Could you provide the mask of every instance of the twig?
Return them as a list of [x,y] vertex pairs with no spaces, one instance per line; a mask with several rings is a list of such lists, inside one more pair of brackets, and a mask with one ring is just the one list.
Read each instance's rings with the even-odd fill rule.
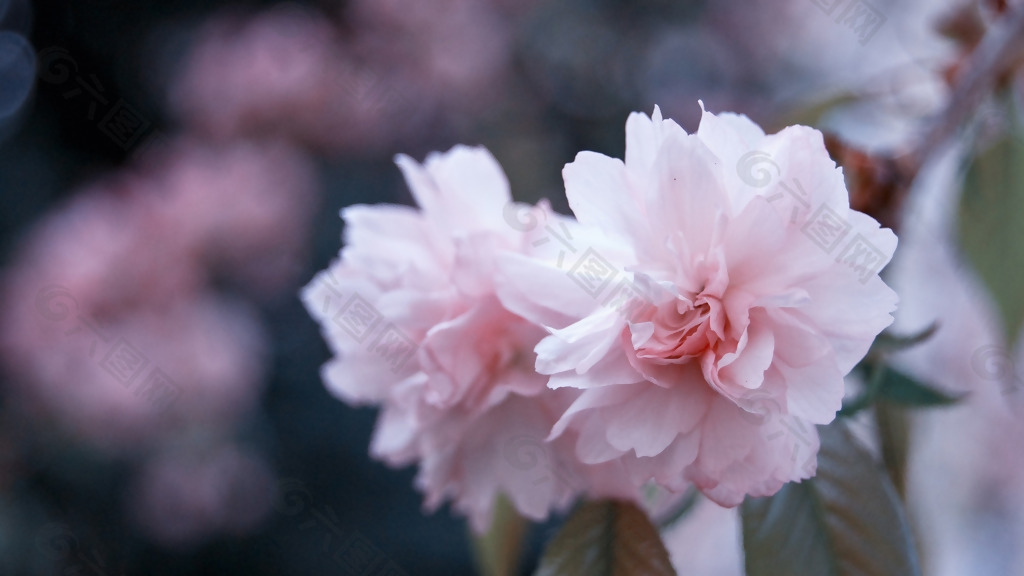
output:
[[1006,13],[985,35],[968,59],[956,84],[947,107],[924,137],[921,146],[912,153],[907,168],[914,177],[926,163],[962,125],[975,110],[993,83],[1003,74],[1017,64],[1024,55],[1024,8],[1017,8]]
[[875,156],[847,146],[833,137],[825,143],[855,182],[851,185],[851,207],[875,217],[882,225],[898,232],[903,205],[916,179],[925,165],[969,119],[990,89],[998,80],[1024,60],[1024,7],[1006,12],[987,32],[967,59],[953,89],[949,102],[922,137],[918,146],[905,154],[897,156]]

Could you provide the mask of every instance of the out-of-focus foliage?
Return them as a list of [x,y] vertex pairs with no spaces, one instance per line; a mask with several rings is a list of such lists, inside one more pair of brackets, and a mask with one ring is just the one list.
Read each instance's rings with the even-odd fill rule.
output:
[[528,521],[520,516],[506,497],[500,496],[497,500],[490,529],[482,535],[471,534],[475,560],[481,576],[510,576],[517,574],[521,560],[523,540],[529,527]]
[[1016,119],[1010,119],[1006,128],[1006,134],[971,159],[965,176],[959,214],[960,239],[964,252],[992,295],[1001,316],[1006,340],[1012,349],[1024,322],[1024,213],[1024,132]]
[[675,572],[656,528],[652,525],[644,512],[631,503],[611,501],[584,502],[574,511],[560,531],[548,544],[535,576],[673,576]]
[[884,471],[858,442],[842,422],[819,428],[821,439],[817,475],[800,483],[789,483],[773,497],[749,499],[742,505],[743,537],[747,576],[773,576],[778,574],[817,576],[915,576],[921,573],[910,528],[899,497]]

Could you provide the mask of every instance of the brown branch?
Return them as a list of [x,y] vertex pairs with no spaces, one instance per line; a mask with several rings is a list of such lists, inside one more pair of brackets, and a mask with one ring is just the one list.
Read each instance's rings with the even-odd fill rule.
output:
[[898,230],[903,205],[914,181],[925,165],[971,117],[984,98],[998,81],[1024,60],[1024,7],[1006,12],[987,32],[961,66],[949,101],[944,110],[925,132],[918,147],[900,156],[881,155],[875,156],[845,145],[834,137],[825,141],[831,154],[844,168],[850,179],[851,207],[875,217],[883,226]]
[[997,79],[1019,64],[1024,54],[1024,8],[1018,8],[1006,13],[986,34],[965,63],[947,107],[924,137],[921,146],[911,156],[908,168],[916,175],[933,154],[958,130],[974,111]]

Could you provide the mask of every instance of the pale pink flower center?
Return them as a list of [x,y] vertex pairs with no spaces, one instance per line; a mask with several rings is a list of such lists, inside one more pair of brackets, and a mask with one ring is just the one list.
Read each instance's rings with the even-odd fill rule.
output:
[[713,296],[703,294],[691,300],[681,297],[657,307],[652,306],[641,321],[653,323],[653,332],[649,338],[635,347],[637,358],[660,364],[682,364],[699,357],[706,351],[715,347],[724,337],[724,326],[721,320],[721,302]]

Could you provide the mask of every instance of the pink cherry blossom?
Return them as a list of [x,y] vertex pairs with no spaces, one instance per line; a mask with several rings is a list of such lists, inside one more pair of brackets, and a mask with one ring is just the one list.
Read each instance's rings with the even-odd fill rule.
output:
[[546,376],[536,373],[534,348],[547,333],[503,305],[497,293],[497,259],[501,253],[531,258],[535,230],[514,217],[518,211],[539,226],[539,219],[567,229],[577,224],[542,205],[531,210],[511,203],[508,182],[496,161],[485,149],[459,146],[444,154],[432,154],[422,166],[404,155],[396,159],[421,210],[400,206],[353,206],[343,210],[346,245],[338,259],[302,292],[308,311],[317,319],[335,356],[321,371],[329,391],[352,405],[374,405],[382,408],[371,446],[372,455],[392,465],[420,464],[416,484],[426,495],[426,506],[432,510],[449,498],[457,511],[467,515],[478,532],[487,526],[495,497],[502,493],[528,518],[543,519],[551,509],[563,509],[580,490],[629,497],[632,493],[617,463],[587,468],[574,461],[570,437],[545,443],[554,423],[580,393],[573,390],[549,390]]
[[254,296],[269,297],[297,284],[303,256],[308,250],[308,228],[316,206],[316,182],[313,168],[305,156],[288,144],[273,141],[253,142],[238,141],[226,146],[212,146],[182,138],[166,151],[164,161],[151,168],[148,184],[160,198],[157,207],[166,223],[181,240],[187,253],[197,258],[218,276],[230,278],[237,287]]
[[[577,254],[579,260],[560,278],[550,260],[516,260],[517,273],[537,280],[502,291],[507,304],[551,332],[537,347],[537,371],[550,376],[550,387],[583,391],[554,427],[552,437],[576,434],[575,454],[585,465],[624,461],[638,483],[652,478],[672,490],[693,483],[718,504],[735,507],[746,495],[771,495],[787,482],[813,476],[818,442],[815,425],[829,423],[841,405],[845,376],[864,355],[876,335],[891,322],[897,298],[877,275],[894,251],[897,237],[867,215],[850,210],[842,173],[827,155],[820,132],[798,125],[769,136],[743,115],[704,113],[697,133],[689,134],[655,108],[653,119],[637,112],[626,121],[626,161],[584,151],[563,170],[568,200],[580,224],[600,230],[607,240]],[[541,304],[553,291],[575,290],[576,297],[603,303],[565,326],[564,310]],[[514,265],[507,257],[501,267]]]
[[270,512],[275,496],[275,485],[272,471],[261,456],[229,443],[199,449],[162,452],[145,463],[128,493],[129,512],[133,519],[151,539],[169,548],[187,549],[218,533],[238,535],[253,531]]
[[331,102],[339,99],[340,93],[333,89],[339,59],[336,55],[338,39],[332,27],[313,13],[293,6],[286,6],[253,16],[229,13],[213,18],[202,27],[170,94],[170,103],[177,114],[192,128],[217,139],[268,134],[285,134],[301,140],[320,143],[327,137],[326,132],[342,130],[345,126],[336,124]]
[[470,0],[449,1],[361,0],[347,4],[337,17],[346,23],[341,27],[319,11],[288,4],[253,13],[232,10],[213,17],[196,31],[196,38],[175,77],[168,102],[174,114],[191,130],[213,139],[283,137],[327,154],[375,155],[401,142],[420,141],[424,132],[435,132],[438,124],[461,125],[468,114],[481,113],[507,94],[513,36],[511,13],[522,9],[525,3],[506,9]]
[[271,297],[296,278],[295,262],[304,253],[307,239],[305,230],[316,198],[311,167],[290,147],[278,144],[239,143],[228,147],[209,147],[183,138],[149,157],[144,166],[112,175],[77,193],[69,204],[44,219],[29,235],[0,282],[0,364],[11,376],[11,401],[40,418],[54,421],[63,431],[100,448],[119,453],[144,449],[187,428],[230,429],[256,406],[265,370],[266,346],[263,327],[250,309],[216,295],[211,281],[230,281],[241,291]]

